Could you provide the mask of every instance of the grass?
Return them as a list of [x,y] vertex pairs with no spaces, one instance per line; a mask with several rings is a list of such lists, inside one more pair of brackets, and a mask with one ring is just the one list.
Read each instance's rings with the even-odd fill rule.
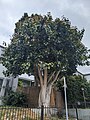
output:
[[[48,120],[66,120],[66,118],[60,118],[62,119],[59,118],[53,117],[50,119]],[[69,120],[77,120],[74,118],[69,118]]]

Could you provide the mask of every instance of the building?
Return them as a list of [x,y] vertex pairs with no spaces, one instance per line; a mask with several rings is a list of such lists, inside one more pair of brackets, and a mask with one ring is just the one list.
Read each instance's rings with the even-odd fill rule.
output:
[[84,79],[85,77],[87,81],[90,82],[90,74],[84,74]]
[[90,82],[90,73],[88,74],[82,74],[82,73],[78,71],[74,74],[82,76],[84,78],[89,82]]
[[[4,76],[3,71],[7,69],[1,64],[0,65],[0,104],[1,106],[2,102],[1,98],[6,95],[7,95],[9,90],[11,90],[16,91],[18,84],[19,86],[19,81],[22,81],[22,86],[25,87],[30,86],[34,86],[35,85],[34,76],[28,76],[27,74],[23,74],[17,77],[18,78],[6,77]],[[4,48],[4,47],[0,45],[0,58],[3,52]]]

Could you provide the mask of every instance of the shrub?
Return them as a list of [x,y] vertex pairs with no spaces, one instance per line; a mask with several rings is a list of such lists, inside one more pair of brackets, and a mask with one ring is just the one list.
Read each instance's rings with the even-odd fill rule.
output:
[[2,100],[4,105],[14,106],[19,107],[28,105],[27,104],[27,98],[25,94],[21,92],[15,92],[11,91],[7,96],[3,97],[3,99]]

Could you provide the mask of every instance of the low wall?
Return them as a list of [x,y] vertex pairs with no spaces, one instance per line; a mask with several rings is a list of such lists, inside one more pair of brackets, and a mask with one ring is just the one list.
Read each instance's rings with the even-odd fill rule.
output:
[[[27,95],[28,101],[28,107],[38,107],[38,101],[40,89],[40,87],[33,86],[31,87],[21,87],[23,88],[18,87],[17,90],[17,91],[21,91],[25,93]],[[62,94],[60,91],[57,91],[53,88],[51,92],[50,99],[50,107],[54,107],[58,108],[59,111],[61,111],[64,105]]]
[[38,87],[33,86],[31,87],[24,87],[20,88],[18,87],[17,91],[23,91],[23,93],[25,93],[28,99],[28,107],[38,107],[38,101],[40,88]]
[[[78,115],[79,120],[90,120],[90,109],[77,109]],[[68,112],[69,116],[75,117],[76,119],[76,109],[69,109]]]

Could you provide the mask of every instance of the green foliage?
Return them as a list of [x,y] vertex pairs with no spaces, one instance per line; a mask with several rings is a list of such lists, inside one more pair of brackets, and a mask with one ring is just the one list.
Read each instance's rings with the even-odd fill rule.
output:
[[30,81],[22,79],[19,78],[18,81],[18,87],[22,87],[21,88],[25,86],[29,86],[28,87],[30,86]]
[[20,107],[28,105],[27,104],[27,99],[26,95],[20,92],[15,92],[11,91],[7,96],[3,97],[3,101],[2,99],[4,105],[13,106]]
[[61,70],[61,72],[65,71],[68,73],[72,73],[76,71],[77,64],[78,65],[84,65],[87,63],[88,65],[87,57],[88,59],[87,52],[88,54],[87,48],[83,45],[81,41],[84,33],[84,29],[80,30],[75,26],[72,26],[70,21],[64,17],[61,19],[59,18],[53,19],[50,13],[49,13],[46,15],[42,16],[37,14],[32,14],[30,17],[26,12],[19,21],[15,24],[15,28],[14,33],[12,37],[10,45],[6,48],[5,49],[5,53],[3,54],[2,63],[7,69],[8,70],[4,72],[7,77],[10,73],[11,74],[15,76],[19,75],[23,73],[27,73],[29,76],[31,72],[32,73],[34,74],[34,66],[40,66],[40,68],[45,69],[43,68],[47,67],[49,71],[49,73],[55,70]]
[[[80,75],[76,76],[78,75],[75,75],[67,77],[67,91],[68,103],[71,104],[75,104],[73,103],[80,101],[78,102],[83,102],[84,101],[82,88],[84,88],[84,92],[86,100],[86,101],[90,101],[90,83],[88,83],[86,79],[82,78]],[[63,85],[63,82],[62,81],[58,81],[57,84],[57,86],[59,90],[63,90],[63,86],[62,88]]]
[[23,82],[20,78],[18,81],[18,85],[19,87],[23,87]]

